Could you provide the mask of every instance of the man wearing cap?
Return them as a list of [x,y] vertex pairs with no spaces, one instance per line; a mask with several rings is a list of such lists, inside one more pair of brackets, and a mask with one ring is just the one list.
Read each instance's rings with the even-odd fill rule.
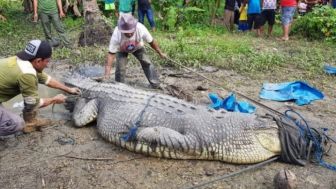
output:
[[[77,88],[71,88],[66,86],[43,72],[43,70],[49,63],[52,53],[52,49],[47,41],[33,40],[27,44],[26,48],[15,56],[2,59],[0,59],[0,136],[9,135],[22,130],[26,133],[34,131],[40,127],[49,125],[52,121],[36,117],[38,108],[45,107],[52,104],[64,103],[66,98],[63,94],[59,94],[51,98],[40,98],[38,94],[38,83],[44,84],[52,88],[58,89],[73,94],[79,94],[80,90]],[[9,100],[19,94],[22,94],[24,100],[23,119],[19,116],[5,109],[1,104],[1,103]]]
[[70,47],[70,42],[66,35],[66,33],[63,25],[60,18],[66,17],[65,16],[62,6],[62,1],[60,0],[33,0],[33,19],[36,23],[39,15],[39,17],[40,17],[43,30],[47,41],[54,47],[58,46],[60,45],[59,41],[52,37],[51,30],[51,25],[52,23],[59,36],[62,43],[65,47]]
[[153,88],[159,88],[159,84],[160,84],[158,76],[154,66],[145,52],[144,41],[150,44],[150,45],[162,58],[166,58],[166,56],[160,49],[158,45],[149,32],[145,26],[137,21],[132,15],[127,14],[121,15],[119,20],[118,25],[115,29],[112,35],[109,46],[109,52],[107,56],[107,61],[105,67],[105,74],[104,78],[109,80],[112,64],[112,63],[116,57],[115,80],[119,82],[124,82],[125,80],[127,57],[129,53],[132,53],[140,62],[146,76],[149,82]]

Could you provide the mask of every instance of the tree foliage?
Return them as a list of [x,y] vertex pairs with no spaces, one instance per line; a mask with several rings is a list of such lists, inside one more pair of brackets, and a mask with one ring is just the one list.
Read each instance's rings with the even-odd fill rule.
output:
[[336,10],[329,6],[320,6],[322,7],[317,7],[313,9],[313,11],[303,16],[298,18],[295,23],[293,30],[294,33],[300,34],[310,39],[327,39],[325,40],[336,42]]
[[209,23],[213,23],[213,21],[216,15],[216,11],[217,11],[220,5],[220,0],[211,1],[207,0],[187,1],[189,0],[158,0],[153,2],[153,6],[160,16],[162,25],[167,30],[174,30],[179,27],[183,27],[183,26],[196,24],[209,25]]

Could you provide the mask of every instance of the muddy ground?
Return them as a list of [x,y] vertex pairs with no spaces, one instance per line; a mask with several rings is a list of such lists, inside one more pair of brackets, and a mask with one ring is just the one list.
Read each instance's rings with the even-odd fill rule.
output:
[[[4,137],[0,138],[0,188],[8,189],[17,188],[31,189],[50,188],[78,188],[82,189],[99,188],[187,188],[245,168],[247,165],[233,165],[215,161],[181,160],[160,159],[133,153],[115,146],[103,140],[98,134],[94,125],[80,129],[74,128],[70,120],[70,115],[58,104],[53,111],[49,108],[42,110],[41,114],[59,121],[58,123],[34,133]],[[225,83],[227,88],[238,91],[271,107],[281,112],[291,107],[306,117],[310,124],[320,127],[328,127],[330,136],[336,136],[335,83],[324,86],[325,99],[314,102],[310,105],[300,107],[291,102],[275,102],[260,100],[257,96],[264,81],[247,78],[231,71],[208,68],[196,70],[217,81]],[[336,173],[315,164],[309,164],[304,167],[278,162],[274,162],[254,170],[247,171],[238,175],[206,185],[202,188],[273,188],[273,177],[280,169],[288,169],[297,175],[298,187],[307,189],[314,188],[336,188]],[[172,92],[170,84],[179,88],[173,92],[196,103],[207,106],[209,101],[206,95],[210,92],[216,92],[224,96],[231,92],[222,89],[200,77],[185,70],[177,70],[170,68],[160,68],[161,79],[165,85],[164,89],[157,92]],[[139,66],[129,67],[127,80],[130,85],[146,89],[148,84]],[[57,65],[51,74],[57,76],[62,74],[70,67],[62,63]],[[330,151],[330,156],[325,156],[325,161],[336,163],[336,153],[335,148]],[[262,114],[266,112],[257,106],[257,113]]]

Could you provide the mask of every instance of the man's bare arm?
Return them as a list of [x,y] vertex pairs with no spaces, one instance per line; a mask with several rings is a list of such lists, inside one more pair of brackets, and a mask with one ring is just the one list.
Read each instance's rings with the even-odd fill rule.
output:
[[107,55],[107,58],[105,66],[105,72],[104,77],[105,79],[109,79],[110,77],[110,75],[112,67],[113,62],[115,59],[115,53],[110,53],[110,51]]

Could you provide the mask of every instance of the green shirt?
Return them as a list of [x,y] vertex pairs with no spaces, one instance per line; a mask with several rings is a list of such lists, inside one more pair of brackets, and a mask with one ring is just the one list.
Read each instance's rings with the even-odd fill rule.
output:
[[0,59],[0,103],[7,101],[19,94],[22,94],[24,101],[29,104],[34,105],[38,105],[40,102],[40,98],[38,94],[38,83],[45,84],[49,82],[51,77],[44,72],[40,73],[36,72],[32,65],[29,61],[25,61],[21,60],[15,56],[7,58]]
[[135,0],[116,0],[117,4],[118,4],[118,8],[119,12],[126,13],[131,13],[133,10],[135,4]]
[[48,13],[51,14],[58,13],[58,11],[57,0],[38,0],[38,12]]

